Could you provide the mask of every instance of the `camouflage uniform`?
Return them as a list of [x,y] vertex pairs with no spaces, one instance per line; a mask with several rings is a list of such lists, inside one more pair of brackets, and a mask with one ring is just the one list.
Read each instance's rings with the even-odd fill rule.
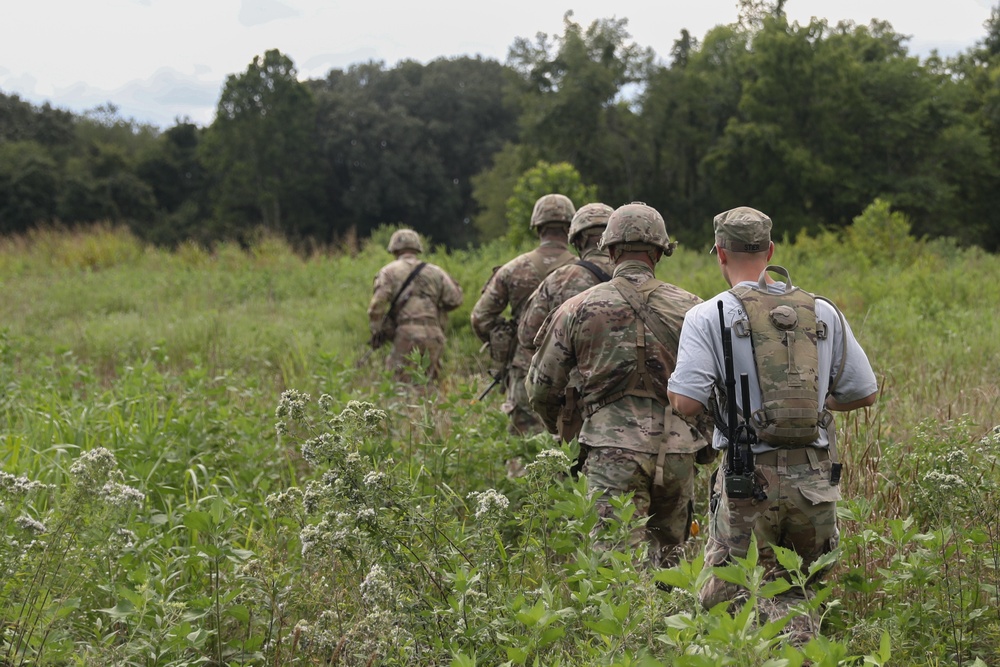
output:
[[[501,315],[509,304],[511,317],[516,328],[528,299],[546,276],[556,269],[574,260],[575,256],[569,251],[567,243],[544,239],[536,249],[515,258],[495,270],[483,288],[482,293],[471,313],[472,329],[481,340],[489,343],[491,331],[502,321]],[[505,388],[506,398],[501,409],[510,417],[509,431],[514,434],[542,433],[542,425],[528,404],[524,389],[524,377],[532,355],[515,341],[515,350],[506,372]],[[555,220],[568,225],[575,211],[571,202],[560,195],[546,195],[536,203],[536,211],[533,215],[532,226],[537,228],[553,220],[540,220],[539,208],[547,198],[560,197],[559,204],[569,208],[563,219]]]
[[[601,278],[590,269],[577,261],[558,268],[547,276],[532,295],[525,307],[518,326],[518,343],[530,356],[536,351],[535,339],[548,315],[568,299],[602,282]],[[606,205],[597,203],[583,206],[577,212],[571,224],[569,240],[580,250],[580,259],[590,263],[609,276],[614,270],[606,249],[587,244],[583,236],[600,235],[613,209]],[[582,410],[578,401],[580,384],[578,375],[574,369],[567,389],[565,406],[558,423],[558,432],[564,441],[569,442],[578,436],[582,421]]]
[[[676,548],[688,537],[692,512],[695,452],[705,444],[699,433],[672,411],[666,400],[667,379],[673,370],[677,338],[685,313],[701,299],[675,286],[655,281],[652,269],[642,261],[629,259],[616,264],[613,282],[600,284],[566,301],[547,320],[526,380],[529,401],[551,431],[556,428],[561,398],[574,370],[579,374],[585,417],[578,441],[590,449],[583,470],[591,486],[602,491],[597,508],[604,519],[612,514],[611,498],[633,491],[637,517],[649,516],[647,524],[632,535],[632,542],[649,541],[651,563],[662,566],[676,559]],[[674,335],[666,345],[648,330],[614,282],[624,280],[644,293],[646,304]],[[605,234],[605,247],[616,220],[613,214]],[[661,216],[654,212],[662,231],[663,244],[667,243]],[[617,211],[640,205],[630,204]]]
[[[840,487],[833,482],[828,433],[822,428],[812,445],[779,449],[760,441],[755,447],[755,478],[764,498],[731,498],[725,493],[723,467],[715,472],[705,567],[719,566],[746,555],[752,535],[756,535],[761,563],[769,581],[787,575],[775,558],[773,544],[792,549],[803,559],[804,569],[824,554],[836,548],[839,538],[836,519],[836,503],[840,498]],[[677,367],[669,382],[670,391],[707,405],[712,396],[725,406],[725,375],[718,302],[722,301],[724,321],[730,327],[745,316],[741,300],[730,290],[688,312],[682,332]],[[816,317],[828,326],[828,335],[817,342],[818,390],[819,408],[843,362],[843,371],[831,395],[843,404],[874,394],[876,379],[866,356],[837,310],[825,301],[816,300]],[[770,219],[761,212],[742,207],[718,215],[715,222],[718,247],[735,252],[764,252],[770,249]],[[762,401],[756,362],[767,363],[766,353],[753,349],[750,338],[733,334],[733,363],[735,375],[748,374],[752,412],[760,409]],[[713,575],[699,593],[706,609],[725,601],[740,603],[746,599],[746,591]],[[758,610],[772,620],[788,615],[792,605],[803,602],[802,591],[792,591],[758,603]],[[802,644],[817,633],[819,618],[815,616],[793,616],[786,627],[792,642]],[[712,443],[717,450],[725,451],[729,444],[722,429],[716,427]],[[777,282],[766,286],[771,294],[783,294],[786,283]],[[734,290],[758,284],[744,280],[732,286]],[[787,367],[789,354],[782,349],[780,363]]]
[[[427,263],[396,301],[394,312],[395,330],[392,338],[393,348],[386,362],[387,367],[395,372],[397,378],[407,380],[406,357],[415,349],[429,357],[428,375],[433,378],[437,376],[445,341],[444,328],[447,322],[447,313],[461,305],[463,294],[460,286],[441,267]],[[373,294],[368,309],[369,326],[373,337],[382,329],[384,318],[394,297],[408,277],[421,262],[416,253],[421,251],[418,236],[410,230],[399,230],[393,236],[388,247],[398,258],[381,269],[374,280]]]

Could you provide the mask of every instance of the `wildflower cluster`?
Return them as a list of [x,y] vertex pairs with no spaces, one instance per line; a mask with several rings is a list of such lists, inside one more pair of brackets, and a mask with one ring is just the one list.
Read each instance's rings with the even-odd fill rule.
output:
[[372,610],[382,609],[391,611],[397,607],[397,598],[392,584],[385,570],[378,564],[374,564],[360,586],[361,598],[366,607]]
[[41,522],[27,516],[19,516],[15,521],[16,526],[24,531],[37,535],[40,535],[48,531],[47,530],[46,526]]
[[963,490],[968,486],[964,478],[959,475],[952,473],[943,472],[939,470],[932,470],[925,474],[922,480],[925,488],[930,488],[943,495],[950,494]]
[[0,472],[0,507],[4,503],[5,499],[15,499],[22,500],[27,498],[31,495],[43,491],[49,491],[55,488],[54,486],[35,481],[30,480],[25,476],[17,476],[1,471]]
[[96,501],[102,504],[105,511],[116,510],[127,512],[140,507],[145,500],[145,494],[131,486],[124,484],[124,474],[119,470],[113,453],[102,446],[82,453],[70,467],[71,482],[70,495],[74,503]]
[[341,435],[333,433],[323,433],[307,440],[300,446],[303,457],[313,467],[331,463],[344,455],[346,450],[344,440]]
[[[114,479],[111,479],[105,483],[101,490],[100,495],[107,504],[112,507],[127,509],[141,507],[145,499],[145,494],[134,488]],[[112,472],[113,477],[122,478],[121,472],[116,470]]]
[[526,466],[526,475],[529,481],[546,483],[558,475],[564,474],[569,470],[571,463],[570,459],[561,449],[549,448],[538,453],[534,460]]
[[476,503],[476,509],[474,513],[475,519],[483,523],[496,524],[502,519],[509,505],[508,498],[494,489],[488,489],[487,491],[481,492],[473,492],[468,495],[468,498]]
[[288,389],[282,393],[277,407],[275,411],[276,422],[275,427],[277,435],[285,435],[288,431],[288,421],[297,422],[304,422],[306,417],[305,409],[312,397],[308,394],[294,389]]
[[74,479],[74,483],[77,487],[96,491],[102,487],[116,469],[116,463],[113,453],[103,447],[98,447],[91,450],[83,452],[70,467],[70,474]]
[[270,494],[265,500],[265,505],[273,518],[285,517],[298,519],[301,513],[303,505],[303,491],[295,486],[278,493]]

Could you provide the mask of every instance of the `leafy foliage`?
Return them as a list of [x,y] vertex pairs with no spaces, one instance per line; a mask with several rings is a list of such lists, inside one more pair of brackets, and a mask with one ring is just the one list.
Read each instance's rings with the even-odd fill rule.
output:
[[[9,297],[0,303],[0,531],[0,652],[12,664],[435,664],[770,665],[993,664],[1000,658],[997,607],[997,405],[998,321],[981,315],[1000,307],[1000,264],[989,254],[907,236],[908,219],[878,201],[844,232],[827,231],[780,244],[778,259],[801,286],[836,299],[871,357],[883,388],[876,407],[837,418],[845,467],[839,559],[818,597],[803,600],[800,612],[821,614],[823,637],[799,649],[784,642],[782,620],[761,617],[769,596],[808,577],[790,552],[778,554],[793,575],[787,582],[765,585],[753,551],[720,573],[756,592],[756,603],[737,610],[699,608],[696,595],[708,574],[700,557],[704,535],[692,540],[678,568],[650,573],[641,552],[594,549],[594,539],[624,545],[634,524],[630,499],[618,498],[610,535],[593,535],[597,515],[585,482],[564,474],[572,453],[544,437],[511,437],[495,400],[478,402],[477,341],[468,328],[469,302],[451,316],[444,378],[439,385],[400,386],[377,367],[354,368],[366,337],[364,307],[372,276],[385,261],[386,228],[352,254],[298,256],[280,237],[258,236],[251,247],[182,245],[173,253],[146,246],[123,228],[72,234],[41,230],[0,242],[0,278]],[[500,240],[467,252],[428,247],[428,254],[473,293],[497,263],[519,249]],[[717,267],[702,249],[682,246],[659,267],[661,277],[708,296],[722,287]],[[503,462],[528,451],[526,476],[508,480]],[[705,525],[707,471],[701,471],[695,517]]]

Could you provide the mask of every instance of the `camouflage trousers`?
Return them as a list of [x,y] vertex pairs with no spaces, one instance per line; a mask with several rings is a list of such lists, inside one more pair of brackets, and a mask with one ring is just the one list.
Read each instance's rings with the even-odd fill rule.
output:
[[397,327],[391,352],[386,361],[386,367],[393,372],[397,380],[410,381],[412,365],[407,358],[413,350],[417,350],[429,359],[427,373],[430,378],[436,378],[440,370],[441,357],[445,346],[445,336],[442,329],[438,326],[422,324],[402,324]]
[[[804,570],[819,557],[835,549],[839,541],[836,517],[836,501],[840,499],[840,488],[830,484],[831,463],[825,450],[805,448],[796,450],[781,450],[758,455],[754,476],[766,495],[765,500],[729,498],[725,493],[722,468],[714,476],[709,533],[705,551],[705,567],[727,565],[733,556],[745,558],[753,535],[757,538],[760,565],[765,569],[765,582],[788,576],[776,559],[773,544],[793,550],[802,558]],[[741,603],[747,599],[747,592],[739,586],[712,576],[700,591],[700,601],[706,609],[723,602]],[[758,611],[770,621],[789,615],[792,606],[805,601],[801,590],[793,589],[787,593],[758,602]],[[785,628],[794,643],[803,643],[818,633],[819,614],[794,615]]]
[[[632,500],[637,518],[649,517],[645,526],[633,530],[629,540],[630,546],[637,546],[643,541],[648,542],[650,563],[654,567],[670,567],[679,560],[681,545],[689,538],[693,508],[695,467],[693,454],[667,454],[663,466],[663,486],[653,484],[657,454],[642,453],[613,447],[597,447],[589,449],[583,468],[590,488],[600,490],[602,494],[597,500],[598,513],[603,523],[613,516],[614,510],[610,498],[630,492],[634,494]],[[599,541],[600,549],[613,546]],[[600,528],[600,524],[595,530],[595,536]]]
[[528,400],[527,390],[525,386],[526,370],[519,368],[512,367],[508,370],[505,402],[501,406],[502,411],[509,416],[508,432],[514,435],[532,435],[547,432],[544,424],[531,407]]

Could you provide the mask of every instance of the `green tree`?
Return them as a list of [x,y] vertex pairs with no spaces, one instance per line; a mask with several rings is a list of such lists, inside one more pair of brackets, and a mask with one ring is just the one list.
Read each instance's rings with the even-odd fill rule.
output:
[[32,141],[0,142],[0,233],[22,233],[40,223],[52,222],[55,214],[55,203],[59,185],[59,177],[56,163],[40,145]]
[[244,73],[228,77],[217,107],[217,114],[199,147],[199,154],[210,175],[213,207],[219,234],[241,237],[258,225],[293,236],[307,235],[317,230],[315,198],[320,190],[317,169],[314,136],[316,104],[309,87],[297,80],[297,72],[291,59],[276,50],[269,50],[261,57],[256,55]]
[[523,173],[529,169],[539,161],[539,151],[532,146],[521,144],[508,143],[504,148],[493,156],[493,163],[491,167],[472,177],[473,196],[480,208],[473,222],[479,241],[486,241],[504,236],[508,232],[507,203]]
[[494,61],[470,58],[438,59],[426,65],[406,60],[391,70],[376,62],[354,65],[346,71],[332,70],[325,81],[312,83],[319,103],[318,129],[326,164],[327,204],[335,235],[352,227],[364,235],[384,223],[403,224],[450,245],[462,245],[473,240],[475,228],[471,223],[476,211],[471,177],[488,167],[492,155],[517,134],[516,116],[504,103],[505,69]]
[[145,230],[145,239],[161,245],[175,245],[189,239],[207,243],[213,240],[203,222],[210,217],[206,171],[198,151],[203,131],[190,122],[179,122],[160,136],[155,146],[142,155],[136,169],[137,173],[152,190],[155,197],[158,213],[156,222]]
[[717,206],[710,190],[711,180],[705,177],[703,163],[708,153],[723,135],[729,122],[737,113],[744,83],[749,75],[749,34],[732,26],[719,26],[708,32],[701,44],[684,30],[674,45],[671,66],[659,68],[651,74],[648,85],[640,99],[645,150],[649,151],[650,167],[644,175],[641,191],[649,194],[645,200],[664,215],[670,232],[688,233],[692,239],[710,239],[711,220]]
[[1000,171],[1000,6],[994,6],[990,18],[985,22],[986,36],[966,53],[960,54],[947,62],[939,63],[943,74],[953,85],[950,103],[964,114],[968,122],[963,135],[967,139],[968,151],[965,156],[951,154],[959,160],[951,160],[950,167],[956,175],[955,217],[958,221],[953,234],[962,241],[978,244],[991,251],[1000,250],[1000,223],[995,212],[1000,209]]
[[535,166],[525,172],[515,184],[512,195],[507,200],[508,237],[514,245],[518,244],[529,236],[531,214],[537,200],[545,194],[554,193],[562,194],[569,198],[577,208],[591,202],[597,201],[597,190],[595,186],[584,184],[578,171],[568,163],[551,164],[540,160]]
[[651,49],[638,46],[627,32],[627,19],[603,19],[592,22],[586,29],[572,20],[572,11],[564,16],[564,34],[553,39],[541,33],[532,41],[519,37],[509,51],[508,62],[517,75],[516,100],[521,111],[522,143],[537,147],[544,158],[551,161],[566,161],[576,166],[584,179],[601,184],[602,193],[611,201],[624,201],[636,197],[642,185],[641,176],[648,168],[639,125],[632,101],[651,71],[654,55]]
[[703,167],[711,182],[711,197],[720,209],[748,203],[771,213],[787,233],[829,225],[845,226],[878,196],[888,200],[908,214],[917,233],[945,233],[951,228],[957,189],[948,167],[975,142],[975,135],[951,104],[953,83],[907,54],[903,38],[886,23],[876,21],[866,28],[843,22],[831,30],[825,21],[789,25],[783,15],[764,17],[762,28],[754,34],[746,59],[748,75],[743,82],[737,110],[703,160]]

